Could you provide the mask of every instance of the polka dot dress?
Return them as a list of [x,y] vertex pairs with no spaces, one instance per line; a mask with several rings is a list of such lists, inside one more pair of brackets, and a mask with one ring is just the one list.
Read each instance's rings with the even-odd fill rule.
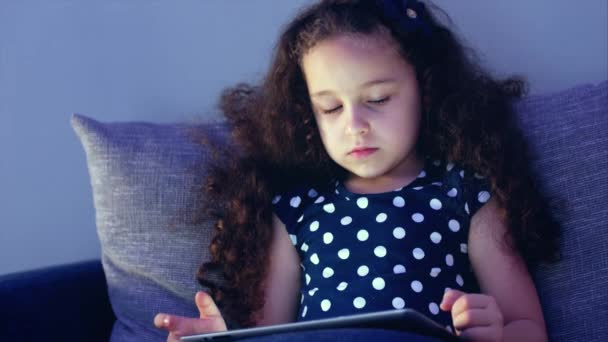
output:
[[477,174],[471,174],[450,163],[443,163],[427,158],[423,169],[415,180],[403,188],[379,194],[357,194],[349,192],[342,183],[337,182],[323,191],[303,186],[273,198],[274,213],[283,221],[300,256],[302,276],[298,317],[300,321],[392,309],[413,308],[448,327],[452,325],[450,313],[438,309],[445,290],[452,288],[467,292],[479,292],[477,282],[472,271],[467,252],[468,229],[471,216],[491,197],[487,180]]

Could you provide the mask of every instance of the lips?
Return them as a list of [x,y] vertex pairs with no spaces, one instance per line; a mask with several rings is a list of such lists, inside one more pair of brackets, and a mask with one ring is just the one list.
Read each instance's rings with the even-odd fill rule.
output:
[[354,157],[364,157],[372,154],[378,150],[378,148],[366,147],[362,147],[364,148],[356,148],[352,150],[347,154]]

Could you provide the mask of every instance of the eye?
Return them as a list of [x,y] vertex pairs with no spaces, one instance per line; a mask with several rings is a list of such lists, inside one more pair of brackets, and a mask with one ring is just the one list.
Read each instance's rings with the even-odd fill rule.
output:
[[332,109],[328,110],[323,110],[322,108],[322,112],[325,114],[330,114],[334,113],[339,110],[342,106],[337,106],[339,107],[336,107]]
[[391,97],[387,97],[377,100],[371,100],[367,102],[369,102],[375,104],[382,104],[387,102],[390,98]]

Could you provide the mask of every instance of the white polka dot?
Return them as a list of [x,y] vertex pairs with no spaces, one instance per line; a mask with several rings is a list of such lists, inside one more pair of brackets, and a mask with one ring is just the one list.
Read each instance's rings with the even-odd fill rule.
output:
[[300,303],[302,304],[304,300],[304,296],[302,293]]
[[424,221],[424,217],[423,215],[419,213],[416,213],[412,215],[412,220],[415,222],[419,223]]
[[452,254],[447,254],[445,258],[445,261],[448,266],[453,266],[454,264],[454,259]]
[[448,163],[446,166],[446,170],[449,171],[454,167],[454,164],[452,163]]
[[396,239],[400,239],[404,238],[406,234],[405,230],[401,227],[396,227],[393,231],[393,235]]
[[422,178],[426,177],[426,172],[423,170],[419,173],[418,178]]
[[468,245],[465,243],[461,243],[460,246],[460,251],[463,253],[467,254],[468,252]]
[[278,195],[274,197],[272,201],[272,204],[276,204],[280,201],[281,197],[282,196]]
[[360,276],[366,276],[369,272],[369,268],[367,266],[363,265],[358,268],[357,273]]
[[319,204],[317,203],[321,203],[326,199],[322,196],[321,196],[317,198],[314,203]]
[[306,270],[306,266],[305,268],[304,264],[300,263],[300,266],[304,272]]
[[322,273],[322,274],[324,278],[329,278],[333,276],[334,275],[334,271],[333,269],[329,267],[325,267]]
[[485,176],[482,175],[476,172],[475,171],[474,176],[476,179],[485,179]]
[[465,211],[467,214],[471,214],[470,213],[468,205],[468,202],[465,202]]
[[309,247],[306,243],[302,243],[301,247],[299,248],[303,251],[306,252],[308,251],[308,247]]
[[437,315],[439,312],[439,307],[436,303],[432,302],[429,305],[429,310],[433,315]]
[[317,221],[313,221],[310,225],[310,231],[312,232],[316,231],[319,227],[319,222]]
[[314,288],[314,289],[309,290],[309,296],[314,296],[315,293],[319,290],[318,288]]
[[307,313],[307,306],[304,306],[302,313],[302,317],[305,317]]
[[436,244],[440,243],[440,242],[442,238],[441,234],[437,232],[432,232],[430,236],[431,241]]
[[451,219],[448,223],[449,229],[454,232],[458,232],[460,229],[460,225],[458,221],[453,219]]
[[405,303],[403,299],[399,297],[396,297],[392,300],[392,304],[395,309],[401,309],[405,307]]
[[485,203],[489,200],[490,196],[490,193],[487,191],[480,191],[478,195],[478,201],[481,203]]
[[448,325],[447,327],[446,325],[446,330],[450,332],[451,333],[453,333],[452,327]]
[[377,246],[374,250],[374,254],[378,257],[382,257],[386,256],[387,252],[386,248],[383,246]]
[[459,273],[456,278],[456,283],[457,281],[458,285],[462,287],[464,285],[464,281],[462,276]]
[[310,259],[312,263],[316,265],[319,264],[319,260],[320,261],[318,256],[317,253],[315,253],[311,255]]
[[464,178],[464,170],[461,170],[459,174],[461,178]]
[[366,241],[369,237],[369,233],[366,230],[362,229],[358,231],[357,236],[358,240],[362,241]]
[[327,212],[328,213],[333,213],[335,211],[335,207],[333,203],[328,203],[323,206],[323,210]]
[[419,190],[423,189],[423,186],[420,186],[412,188],[415,190]]
[[372,286],[377,290],[381,290],[385,288],[385,282],[383,278],[377,277],[372,282]]
[[457,189],[455,188],[453,188],[446,194],[450,197],[456,197],[458,193]]
[[384,213],[381,213],[377,215],[376,220],[378,223],[382,223],[386,221],[387,217],[388,216]]
[[350,216],[346,216],[342,218],[340,222],[341,222],[341,224],[345,226],[351,223],[352,222],[352,218]]
[[358,297],[354,299],[353,304],[355,308],[359,309],[363,308],[366,304],[366,303],[365,299],[361,297]]
[[405,200],[400,196],[396,196],[393,200],[393,205],[396,207],[400,207],[398,208],[404,207],[405,203]]
[[309,282],[310,284],[311,278],[309,274],[305,274],[306,283],[308,286]]
[[290,240],[291,238],[292,243],[294,246],[297,245],[297,236],[292,234],[289,234]]
[[338,251],[338,255],[340,259],[344,260],[348,259],[348,258],[350,254],[349,249],[345,248]]
[[412,290],[418,293],[419,293],[423,290],[423,286],[421,282],[416,280],[414,280],[413,282],[412,280],[411,286]]
[[432,185],[441,187],[443,184],[442,182],[433,182]]
[[294,196],[296,197],[291,198],[290,203],[291,206],[295,208],[297,208],[301,203],[301,198],[298,196]]
[[339,291],[343,291],[347,288],[348,284],[349,283],[343,282],[342,282],[338,285],[337,290]]
[[433,165],[435,166],[439,166],[440,165],[440,161],[438,160],[433,160]]
[[425,255],[424,251],[420,248],[415,248],[412,253],[413,253],[414,259],[415,257],[418,261],[419,260],[423,259]]
[[304,217],[304,215],[301,215],[297,221],[298,223],[302,221]]
[[394,266],[393,270],[394,274],[401,274],[406,272],[406,270],[404,266],[400,264],[398,264]]
[[430,276],[433,277],[437,277],[441,271],[441,269],[436,267],[434,268],[432,268],[430,272]]
[[318,194],[316,190],[314,189],[310,189],[308,193],[308,196],[312,198],[318,196]]
[[330,244],[333,240],[333,234],[329,232],[326,232],[323,236],[323,240],[325,244]]
[[328,299],[324,299],[321,303],[321,307],[322,311],[327,312],[331,307],[331,303]]
[[363,209],[367,208],[368,204],[368,199],[365,197],[361,197],[356,200],[358,201],[356,201],[359,208]]
[[430,205],[432,209],[436,210],[440,210],[442,207],[442,202],[437,199],[433,198],[430,202]]

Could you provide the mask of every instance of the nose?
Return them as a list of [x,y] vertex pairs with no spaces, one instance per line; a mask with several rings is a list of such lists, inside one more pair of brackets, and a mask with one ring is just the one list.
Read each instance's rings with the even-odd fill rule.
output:
[[346,131],[348,135],[364,135],[368,133],[370,126],[365,114],[365,110],[364,109],[353,106],[348,111],[345,116],[348,121],[346,127]]

